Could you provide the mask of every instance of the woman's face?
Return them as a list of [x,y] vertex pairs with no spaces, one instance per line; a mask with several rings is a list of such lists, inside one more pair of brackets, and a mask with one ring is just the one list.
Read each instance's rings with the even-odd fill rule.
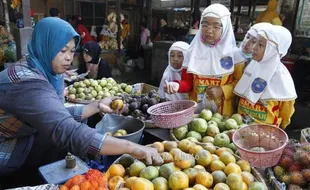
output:
[[209,17],[204,17],[202,21],[200,26],[201,28],[203,38],[205,39],[208,44],[215,44],[220,38],[222,34],[222,24],[220,19],[219,18]]
[[245,38],[246,38],[246,40],[244,44],[243,42],[242,49],[243,53],[250,54],[252,54],[253,50],[253,48],[256,42],[256,38],[250,34],[247,34]]
[[183,54],[181,51],[174,50],[171,50],[170,55],[170,62],[171,66],[175,69],[179,69],[183,66],[182,65],[184,59]]
[[68,70],[70,67],[71,63],[73,60],[73,58],[75,50],[75,41],[73,37],[61,50],[55,57],[52,62],[53,71],[57,74],[61,74]]
[[257,41],[254,46],[253,49],[252,59],[258,62],[262,60],[264,56],[265,51],[267,43],[267,40],[261,36],[259,35],[258,34]]
[[90,62],[92,59],[93,58],[84,51],[83,52],[83,58],[86,63]]

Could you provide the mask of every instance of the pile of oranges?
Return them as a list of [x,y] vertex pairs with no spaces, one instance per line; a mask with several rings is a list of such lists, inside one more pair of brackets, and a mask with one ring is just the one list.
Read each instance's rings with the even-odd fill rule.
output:
[[231,150],[227,148],[215,148],[210,145],[204,146],[197,145],[187,139],[177,142],[172,141],[156,142],[150,145],[157,149],[165,163],[160,166],[147,166],[142,162],[137,160],[133,160],[129,163],[123,160],[118,162],[119,164],[114,164],[108,169],[107,174],[109,175],[108,186],[110,190],[196,190],[206,190],[210,189],[217,190],[267,190],[265,184],[256,181],[251,172],[251,168],[249,162],[242,160],[237,160]]
[[105,174],[99,171],[94,169],[90,169],[85,175],[77,175],[68,180],[64,185],[61,185],[59,189],[62,190],[108,190],[107,184],[108,180],[108,176]]

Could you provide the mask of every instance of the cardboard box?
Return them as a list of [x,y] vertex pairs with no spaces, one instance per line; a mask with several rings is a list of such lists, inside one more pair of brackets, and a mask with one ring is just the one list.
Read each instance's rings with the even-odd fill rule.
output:
[[138,84],[134,84],[133,87],[133,94],[139,95],[145,93],[147,93],[153,90],[158,91],[158,87],[156,87],[152,85],[144,83],[136,83]]

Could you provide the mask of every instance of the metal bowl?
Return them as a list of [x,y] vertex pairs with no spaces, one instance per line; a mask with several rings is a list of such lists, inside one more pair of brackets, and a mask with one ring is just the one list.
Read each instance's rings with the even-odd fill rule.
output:
[[127,131],[127,135],[119,136],[115,137],[120,139],[124,139],[137,143],[139,143],[141,139],[145,126],[144,122],[138,119],[134,118],[127,117],[114,114],[106,114],[99,123],[98,122],[95,128],[99,134],[104,134],[110,131],[113,135],[118,129],[123,129]]

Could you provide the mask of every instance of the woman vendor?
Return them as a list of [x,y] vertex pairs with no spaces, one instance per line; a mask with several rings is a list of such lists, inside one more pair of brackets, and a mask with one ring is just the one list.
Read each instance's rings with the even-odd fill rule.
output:
[[88,77],[88,78],[97,79],[102,79],[103,77],[108,78],[112,76],[110,68],[107,62],[106,62],[100,57],[101,55],[101,48],[97,42],[95,42],[91,41],[86,43],[83,48],[83,56],[82,61],[79,66],[79,68],[77,72],[79,74],[85,73],[89,70]]
[[242,115],[247,115],[253,119],[257,123],[263,123],[278,126],[284,129],[289,125],[290,119],[294,112],[294,104],[297,97],[294,85],[294,83],[290,74],[286,67],[281,62],[281,58],[286,55],[292,41],[291,33],[285,28],[281,26],[274,26],[265,28],[258,32],[257,41],[253,49],[252,60],[246,68],[242,77],[234,89],[234,93],[240,97],[238,108],[238,112]]
[[183,61],[189,47],[189,46],[190,45],[185,42],[180,41],[173,43],[171,47],[169,48],[168,57],[168,65],[165,71],[164,71],[162,79],[159,88],[159,96],[164,97],[169,100],[181,100],[188,99],[188,93],[181,93],[169,94],[165,93],[164,89],[164,85],[168,82],[169,82],[182,79],[181,78],[182,68]]
[[248,31],[245,36],[245,37],[240,46],[240,55],[247,60],[246,65],[251,61],[252,57],[253,48],[256,42],[256,38],[258,31],[259,31],[264,28],[273,26],[269,23],[259,23],[254,25],[248,30]]
[[[67,22],[58,18],[48,17],[38,22],[33,32],[31,40],[28,45],[29,57],[25,60],[21,60],[0,73],[0,121],[1,125],[0,130],[0,170],[1,180],[7,182],[11,178],[15,185],[20,180],[25,180],[23,185],[29,184],[28,177],[26,180],[25,175],[36,175],[38,166],[56,161],[52,159],[59,159],[64,158],[65,153],[69,151],[78,156],[86,156],[87,154],[98,155],[118,155],[127,153],[139,159],[145,159],[148,164],[157,164],[162,163],[162,159],[155,149],[143,146],[127,141],[100,134],[80,121],[100,112],[108,113],[113,111],[109,106],[113,99],[104,99],[85,106],[75,107],[68,109],[64,107],[63,86],[63,73],[69,68],[72,61],[75,49],[79,42],[79,36]],[[28,173],[21,177],[16,177],[26,168],[34,169],[34,173]],[[14,172],[11,176],[7,174]]]
[[237,52],[236,44],[230,17],[230,12],[226,7],[220,4],[212,4],[203,11],[199,30],[195,37],[191,43],[186,57],[184,63],[184,68],[182,72],[182,80],[171,82],[166,86],[166,91],[169,93],[177,93],[175,92],[185,93],[189,92],[190,99],[191,99],[197,102],[202,102],[206,93],[208,100],[214,100],[218,112],[226,116],[230,116],[234,113],[233,104],[234,95],[232,91],[235,85],[242,75],[245,59],[237,63],[234,57]]

